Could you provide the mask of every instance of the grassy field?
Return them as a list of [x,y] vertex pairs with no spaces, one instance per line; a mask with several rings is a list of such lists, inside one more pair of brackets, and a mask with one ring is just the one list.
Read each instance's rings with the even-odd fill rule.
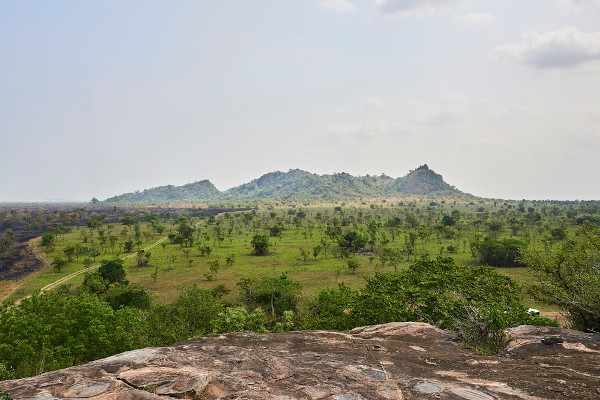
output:
[[[51,269],[27,281],[10,297],[15,301],[68,274],[107,259],[133,254],[167,235],[175,236],[181,229],[182,223],[195,227],[187,242],[179,244],[174,237],[140,255],[141,263],[134,256],[125,262],[129,282],[154,293],[154,302],[172,302],[182,289],[195,284],[208,290],[222,283],[235,293],[237,282],[244,277],[275,276],[285,273],[292,279],[302,282],[304,295],[309,296],[342,282],[357,289],[365,283],[363,277],[376,272],[392,272],[396,269],[407,268],[416,257],[451,256],[461,265],[473,265],[478,262],[471,249],[471,243],[485,237],[517,239],[532,246],[555,246],[559,241],[550,241],[552,229],[564,226],[568,235],[573,235],[578,227],[567,218],[567,208],[551,209],[543,203],[496,202],[491,200],[475,203],[419,199],[414,201],[367,203],[340,205],[262,207],[252,211],[227,213],[220,216],[158,221],[139,221],[138,225],[104,224],[92,228],[84,227],[73,228],[71,232],[55,236],[54,247],[42,247],[51,260],[65,256],[65,247],[84,249],[82,254],[74,254],[71,261],[60,271]],[[350,270],[338,244],[338,238],[351,231],[360,232],[369,238],[369,244],[356,255],[349,255],[360,264],[355,273]],[[273,226],[281,226],[281,233],[271,237],[268,255],[254,256],[251,241],[255,234],[268,234]],[[524,284],[533,280],[527,268],[499,268],[501,272]],[[548,311],[555,310],[526,296],[524,305]],[[398,256],[393,266],[382,257],[384,249],[394,250]],[[75,288],[84,280],[84,274],[68,281],[67,287]],[[454,225],[444,225],[444,216],[457,216]],[[133,242],[132,252],[124,254],[124,246],[127,241]],[[314,246],[321,246],[321,250],[315,259],[313,252]],[[95,249],[98,254],[92,258],[88,249]]]

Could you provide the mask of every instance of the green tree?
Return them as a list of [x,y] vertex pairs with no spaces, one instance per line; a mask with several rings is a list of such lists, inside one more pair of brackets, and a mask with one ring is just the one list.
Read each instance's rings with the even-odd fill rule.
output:
[[477,326],[488,317],[494,318],[491,324],[484,327],[482,336],[471,335],[475,341],[471,342],[467,338],[464,344],[483,352],[492,352],[497,349],[498,343],[505,339],[501,330],[509,327],[524,324],[554,324],[553,321],[528,314],[520,301],[521,297],[519,288],[509,277],[499,274],[490,266],[456,266],[452,258],[439,257],[435,260],[426,258],[417,261],[406,270],[397,273],[375,274],[366,278],[367,283],[357,296],[350,311],[355,322],[361,325],[367,325],[398,321],[424,321],[459,331],[465,330],[465,335],[469,336],[469,330]]
[[241,332],[247,331],[258,332],[267,332],[265,325],[268,320],[261,308],[257,308],[250,314],[244,307],[227,307],[223,312],[219,313],[216,319],[212,321],[214,328],[214,333]]
[[355,258],[357,257],[350,257],[345,261],[347,261],[347,265],[353,275],[360,266],[360,262]]
[[58,256],[53,259],[52,264],[57,271],[59,274],[63,268],[68,264],[68,260],[61,256]]
[[581,330],[600,331],[600,236],[598,228],[589,226],[582,229],[576,237],[553,250],[537,249],[532,249],[526,253],[525,259],[537,280],[537,284],[533,285],[531,293],[539,299],[557,305],[567,312],[567,317],[573,328]]
[[193,337],[212,333],[213,329],[212,322],[224,308],[223,302],[217,293],[202,289],[194,285],[193,287],[183,290],[175,302],[168,305],[160,304],[153,307],[148,314],[149,332],[149,339],[152,345],[165,345],[189,339]]
[[269,238],[267,235],[255,234],[251,242],[254,252],[257,256],[261,256],[267,254],[270,245]]
[[126,283],[126,272],[123,266],[124,261],[120,259],[114,259],[112,260],[102,261],[101,265],[98,271],[101,277],[106,280],[108,284],[119,283]]
[[350,231],[344,235],[340,238],[338,238],[338,244],[343,248],[351,250],[355,252],[364,247],[368,244],[369,240],[368,236],[360,232],[356,231]]
[[518,240],[517,239],[507,238],[500,240],[487,237],[480,241],[475,241],[471,243],[472,249],[476,255],[478,255],[480,263],[498,267],[522,267],[527,265],[522,260],[522,251],[527,245],[526,243]]
[[40,374],[44,372],[75,365],[147,345],[142,332],[147,330],[144,319],[139,312],[127,308],[115,311],[106,303],[99,300],[97,296],[89,293],[81,293],[74,295],[67,295],[57,292],[41,294],[36,293],[17,304],[4,304],[0,309],[0,360],[14,372],[15,377],[22,377]]
[[260,278],[243,278],[237,284],[240,290],[241,302],[251,309],[258,307],[262,307],[273,316],[282,316],[284,311],[289,310],[296,311],[300,297],[301,283],[297,281],[289,279],[286,273],[282,273],[281,277],[272,277],[264,276]]
[[15,238],[14,232],[13,230],[9,228],[0,239],[0,250],[6,250],[14,241],[14,236]]
[[337,289],[333,289],[329,288],[321,291],[314,300],[310,300],[307,304],[308,311],[304,316],[304,321],[303,328],[308,329],[348,330],[358,325],[350,311],[354,305],[358,293],[347,286],[342,282]]
[[46,232],[42,235],[41,240],[42,247],[43,246],[50,248],[53,248],[55,244],[55,235],[50,232]]

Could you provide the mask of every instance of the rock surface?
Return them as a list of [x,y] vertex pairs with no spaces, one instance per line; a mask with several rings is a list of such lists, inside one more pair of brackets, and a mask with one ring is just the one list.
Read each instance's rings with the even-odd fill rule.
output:
[[[382,325],[364,327],[345,332],[321,331],[302,331],[273,334],[238,333],[201,338],[162,348],[149,348],[132,351],[83,365],[24,379],[1,382],[0,386],[16,400],[25,399],[49,400],[56,399],[163,399],[172,398],[195,399],[267,399],[280,400],[303,399],[345,400],[410,399],[457,399],[480,400],[507,399],[600,399],[600,337],[559,328],[516,327],[510,333],[514,339],[501,356],[480,356],[461,348],[449,332],[421,323],[392,323]],[[541,339],[554,335],[561,336],[563,343],[544,344]]]

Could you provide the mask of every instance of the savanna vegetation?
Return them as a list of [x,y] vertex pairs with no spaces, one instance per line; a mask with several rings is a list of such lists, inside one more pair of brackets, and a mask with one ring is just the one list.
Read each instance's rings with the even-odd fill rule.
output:
[[[95,216],[79,226],[52,226],[43,234],[39,244],[52,262],[52,268],[25,282],[0,309],[0,380],[31,375],[88,361],[138,347],[165,345],[203,335],[233,331],[281,331],[295,329],[348,329],[357,326],[395,321],[423,321],[457,331],[466,347],[482,353],[494,353],[508,341],[502,329],[524,323],[545,325],[557,322],[527,313],[527,307],[566,311],[574,328],[600,331],[599,273],[600,243],[597,227],[600,223],[600,202],[578,202],[463,200],[424,198],[326,205],[281,203],[211,215],[197,208],[180,209],[178,213],[155,212],[143,207],[114,210],[115,219]],[[39,293],[40,288],[68,274],[95,265],[99,266],[48,293]]]

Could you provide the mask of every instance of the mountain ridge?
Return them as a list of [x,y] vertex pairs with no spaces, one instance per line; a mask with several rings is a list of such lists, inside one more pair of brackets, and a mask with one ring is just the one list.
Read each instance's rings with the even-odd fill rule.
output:
[[457,197],[470,196],[442,180],[444,179],[425,164],[403,176],[395,179],[383,174],[379,176],[370,175],[354,176],[345,172],[321,175],[298,169],[291,169],[287,172],[277,171],[269,172],[251,181],[223,191],[218,190],[208,179],[202,180],[180,186],[166,185],[110,197],[104,201],[109,203],[191,202],[242,201],[265,200],[310,201],[308,202],[325,201],[329,202],[359,200],[367,198],[393,198],[411,196],[440,196]]

